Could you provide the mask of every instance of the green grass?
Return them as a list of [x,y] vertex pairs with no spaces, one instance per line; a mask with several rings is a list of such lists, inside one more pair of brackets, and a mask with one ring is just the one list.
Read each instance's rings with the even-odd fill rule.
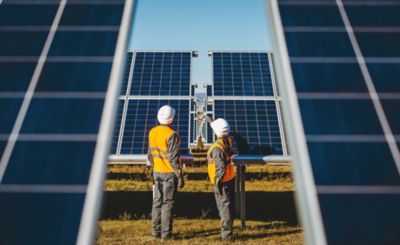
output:
[[97,239],[97,244],[102,245],[139,244],[169,244],[173,245],[182,244],[188,244],[192,245],[197,244],[248,244],[252,245],[267,244],[292,245],[303,244],[303,240],[302,229],[297,226],[287,226],[284,222],[274,221],[270,222],[256,221],[246,221],[246,230],[240,230],[238,219],[234,224],[234,242],[224,243],[219,241],[220,221],[215,219],[178,219],[174,220],[174,240],[164,241],[151,237],[150,220],[146,219],[132,220],[122,220],[116,220],[100,221]]

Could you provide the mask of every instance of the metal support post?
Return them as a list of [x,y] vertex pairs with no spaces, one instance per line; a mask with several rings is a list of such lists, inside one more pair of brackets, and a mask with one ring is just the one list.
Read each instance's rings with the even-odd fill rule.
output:
[[236,201],[236,213],[240,218],[241,223],[240,224],[240,228],[243,229],[245,228],[246,209],[245,192],[245,169],[246,167],[244,163],[241,163],[236,165],[236,180],[235,185],[236,193],[235,197]]

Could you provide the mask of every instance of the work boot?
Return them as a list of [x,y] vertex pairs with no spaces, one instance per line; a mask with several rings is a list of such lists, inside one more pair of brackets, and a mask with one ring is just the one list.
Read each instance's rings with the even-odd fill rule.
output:
[[167,234],[169,235],[165,235],[161,236],[161,239],[164,240],[172,240],[173,238],[172,234]]

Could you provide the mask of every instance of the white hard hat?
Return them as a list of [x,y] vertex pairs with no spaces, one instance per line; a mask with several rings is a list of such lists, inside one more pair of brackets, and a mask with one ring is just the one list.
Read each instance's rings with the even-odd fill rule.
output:
[[165,105],[161,107],[158,112],[157,118],[160,124],[167,124],[167,125],[172,123],[175,115],[175,109],[168,105]]
[[210,125],[214,132],[217,136],[218,137],[228,136],[230,132],[230,128],[228,123],[225,119],[219,118],[218,118],[210,124]]

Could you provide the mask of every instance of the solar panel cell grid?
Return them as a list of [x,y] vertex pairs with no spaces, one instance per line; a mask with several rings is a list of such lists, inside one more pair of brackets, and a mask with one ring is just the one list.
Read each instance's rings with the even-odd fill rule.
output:
[[130,95],[171,95],[190,96],[190,65],[191,59],[190,52],[137,52],[136,55]]
[[250,101],[228,100],[215,100],[215,118],[223,117],[230,123],[232,134],[240,154],[265,155],[273,154],[278,155],[283,155],[280,131],[275,103],[274,101]]
[[[123,80],[121,88],[121,95],[124,96],[126,95],[128,87],[130,76],[130,75],[132,72],[130,68],[132,63],[133,54],[132,52],[128,52],[126,58],[125,66],[124,71]],[[129,91],[128,92],[129,94]]]
[[120,100],[122,99],[118,100],[118,105],[116,118],[114,128],[113,135],[112,144],[110,152],[111,154],[115,154],[118,153],[117,150],[118,143],[121,127],[122,117],[123,113],[123,109],[125,100]]
[[151,128],[157,125],[157,113],[159,108],[164,105],[167,104],[175,108],[176,113],[172,127],[181,135],[181,142],[182,154],[188,154],[188,146],[189,108],[189,100],[141,100],[129,100],[124,132],[122,141],[121,154],[147,154],[148,146],[148,134]]
[[273,91],[272,82],[267,53],[243,53],[213,52],[213,62],[214,96],[273,96]]

